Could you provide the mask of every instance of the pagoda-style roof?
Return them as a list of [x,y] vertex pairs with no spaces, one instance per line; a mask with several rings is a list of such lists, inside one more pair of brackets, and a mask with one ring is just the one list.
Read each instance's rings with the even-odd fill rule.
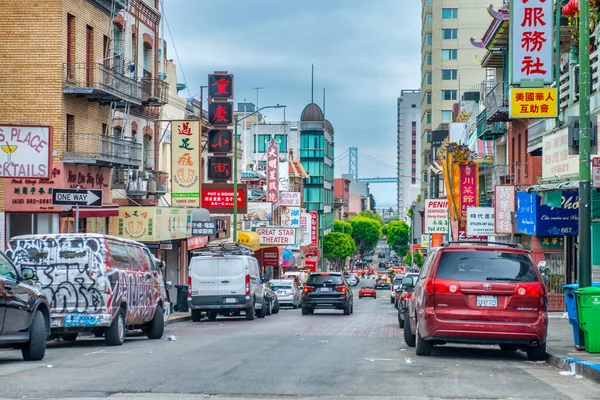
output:
[[[490,51],[499,51],[503,49],[507,49],[509,44],[509,7],[509,3],[506,3],[496,11],[494,11],[493,6],[489,4],[487,11],[493,19],[488,28],[481,41],[477,41],[474,37],[470,39],[472,45],[479,48],[484,48]],[[489,57],[488,57],[487,53],[485,58],[494,59],[495,54]],[[492,67],[494,65],[483,65],[482,61],[483,66],[488,66]]]

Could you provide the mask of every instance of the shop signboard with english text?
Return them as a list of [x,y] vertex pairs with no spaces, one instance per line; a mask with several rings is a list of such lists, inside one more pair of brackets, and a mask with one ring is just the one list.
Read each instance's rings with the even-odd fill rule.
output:
[[[203,184],[202,187],[201,200],[202,204],[201,207],[205,208],[214,213],[231,214],[233,213],[233,184],[219,183],[214,183],[210,184]],[[237,192],[237,205],[239,214],[245,214],[247,211],[247,188],[246,184],[238,184]]]
[[171,176],[172,202],[174,207],[199,207],[200,203],[199,196],[201,179],[200,174],[201,132],[200,121],[194,120],[171,120],[172,132],[171,159]]
[[494,227],[495,211],[493,207],[467,207],[466,224],[466,234],[469,236],[486,236],[494,234]]
[[541,197],[533,193],[521,192],[517,192],[516,221],[517,232],[535,236],[578,236],[579,210],[579,198],[578,191],[562,191],[561,207],[553,207],[543,204]]
[[425,202],[425,234],[436,234],[434,233],[444,234],[448,234],[448,201],[444,199],[427,199]]
[[279,205],[282,206],[300,207],[301,205],[301,193],[299,192],[280,191],[279,194]]
[[289,227],[265,227],[263,228],[256,228],[252,229],[260,236],[260,245],[279,245],[283,246],[294,245],[298,243],[298,236],[299,231],[297,228]]
[[7,125],[1,124],[0,129],[0,178],[23,178],[46,179],[50,178],[52,131],[51,126],[31,125]]

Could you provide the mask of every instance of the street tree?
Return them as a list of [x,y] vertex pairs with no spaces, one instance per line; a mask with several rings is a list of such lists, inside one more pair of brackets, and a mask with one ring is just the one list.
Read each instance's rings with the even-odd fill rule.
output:
[[356,243],[356,247],[363,253],[372,249],[375,248],[382,235],[382,225],[377,221],[373,219],[358,215],[349,219],[348,221],[352,226],[352,237]]
[[398,255],[403,256],[406,254],[409,248],[410,234],[410,227],[406,222],[397,220],[391,222],[386,225],[387,239],[387,243]]
[[384,221],[382,216],[370,210],[365,210],[357,214],[360,216],[378,221],[382,226],[384,225]]
[[333,263],[337,271],[341,271],[346,259],[354,254],[356,250],[356,246],[355,242],[350,235],[339,232],[330,232],[323,237],[323,247],[324,257]]
[[[423,257],[422,253],[418,252],[414,252],[414,263],[419,267],[421,267],[423,263]],[[413,264],[413,253],[409,252],[405,258],[405,264],[412,266]]]
[[350,235],[352,234],[352,225],[346,221],[342,220],[334,220],[334,232],[338,232],[343,233]]

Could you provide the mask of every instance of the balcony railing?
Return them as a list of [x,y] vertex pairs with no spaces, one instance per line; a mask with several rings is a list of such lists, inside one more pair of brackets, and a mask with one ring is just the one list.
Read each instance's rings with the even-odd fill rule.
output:
[[115,178],[112,187],[114,189],[125,189],[127,196],[145,196],[149,194],[163,194],[168,192],[168,188],[169,176],[167,172],[148,170],[122,169],[115,170]]
[[66,149],[64,153],[63,161],[67,163],[75,163],[93,165],[103,165],[117,167],[127,167],[136,168],[141,166],[142,162],[142,145],[134,142],[130,139],[119,138],[98,133],[65,133],[64,139],[66,144]]
[[486,105],[487,121],[490,122],[504,122],[509,120],[508,115],[508,85],[504,82],[498,82],[486,95],[485,101]]
[[92,63],[79,62],[75,63],[65,63],[63,69],[63,93],[68,94],[75,94],[85,96],[89,99],[103,103],[126,101],[140,105],[142,104],[142,96],[141,83],[124,75],[115,69],[100,63]]
[[168,96],[169,86],[167,82],[163,80],[154,78],[141,78],[142,102],[149,105],[160,106],[168,103]]
[[477,138],[484,140],[493,140],[507,133],[507,127],[506,122],[489,122],[487,115],[487,109],[484,109],[477,117]]
[[114,7],[114,11],[117,12],[127,7],[127,1],[125,0],[117,0],[113,1],[109,0],[93,0],[98,6],[102,8],[108,13],[114,12],[113,11],[113,5]]

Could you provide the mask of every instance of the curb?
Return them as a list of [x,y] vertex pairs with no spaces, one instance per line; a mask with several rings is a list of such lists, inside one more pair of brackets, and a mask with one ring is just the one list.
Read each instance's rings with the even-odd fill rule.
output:
[[570,365],[574,365],[575,371],[576,374],[581,375],[587,379],[596,383],[600,383],[600,364],[572,357],[563,357],[552,354],[552,350],[549,348],[547,352],[548,356],[548,363],[558,368],[569,371],[573,367]]
[[182,316],[178,316],[170,319],[168,321],[168,325],[170,325],[176,323],[184,322],[192,320],[191,319],[191,315],[186,315],[188,316],[183,315]]

